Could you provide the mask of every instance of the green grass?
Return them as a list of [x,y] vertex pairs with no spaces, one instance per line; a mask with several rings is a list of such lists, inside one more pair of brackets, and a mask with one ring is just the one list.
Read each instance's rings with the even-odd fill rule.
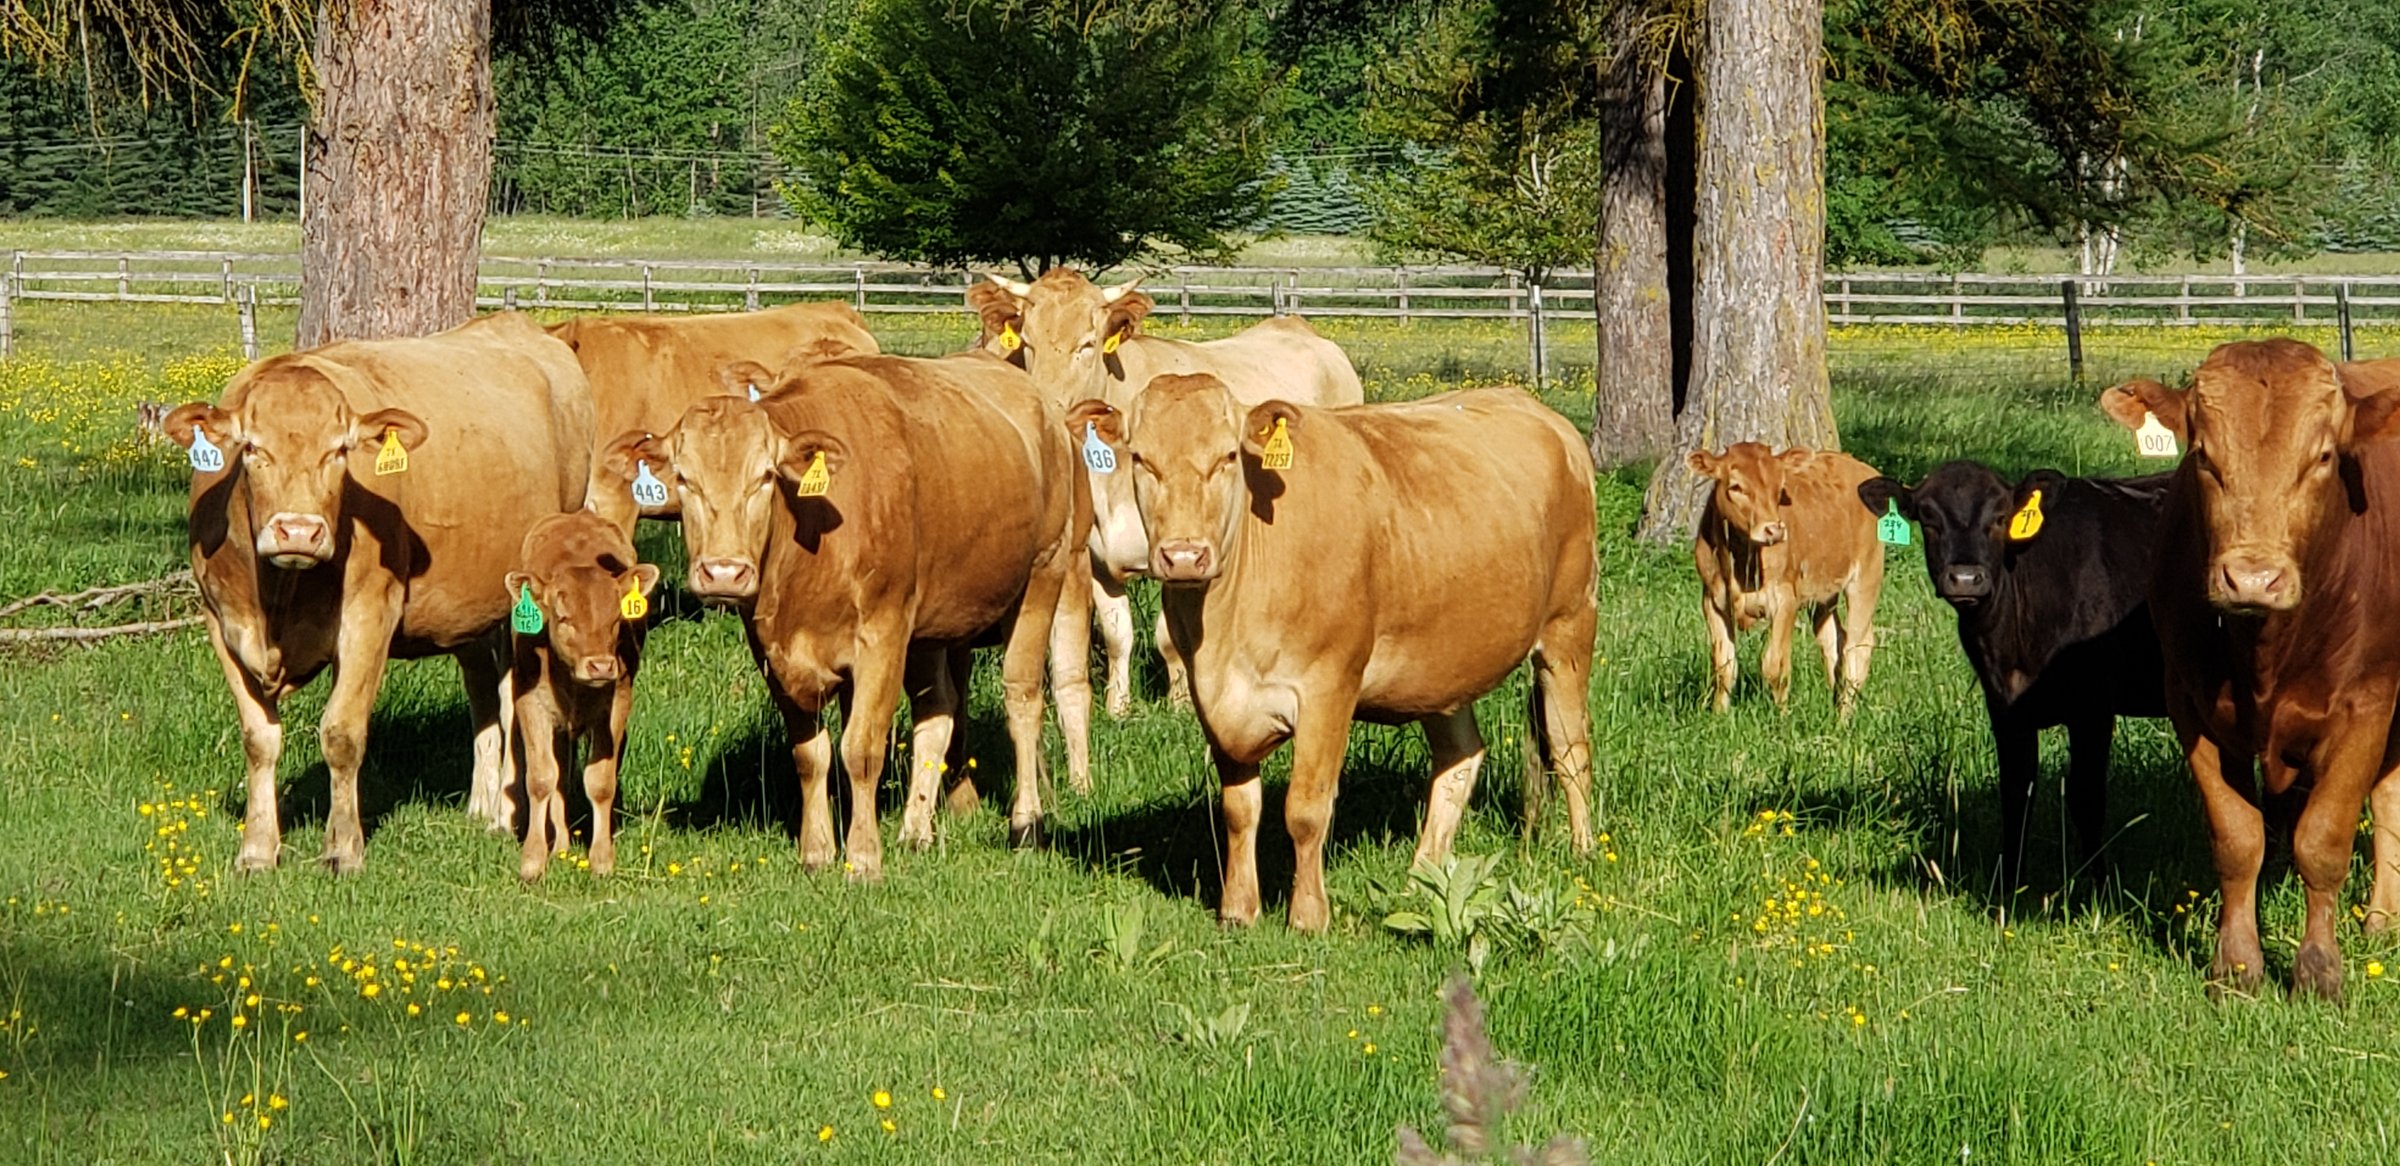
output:
[[[312,731],[323,685],[291,703],[285,767],[292,861],[270,876],[232,877],[241,746],[219,672],[196,634],[8,656],[0,684],[0,1162],[551,1162],[1351,1162],[1387,1160],[1397,1124],[1436,1129],[1437,986],[1463,956],[1383,930],[1419,816],[1426,756],[1414,731],[1357,730],[1333,829],[1330,935],[1290,935],[1277,915],[1291,860],[1277,824],[1262,847],[1271,918],[1245,933],[1215,927],[1214,782],[1196,726],[1164,707],[1147,663],[1138,714],[1096,733],[1096,795],[1061,794],[1048,850],[1009,852],[998,813],[945,822],[937,850],[895,855],[880,887],[800,872],[781,824],[792,799],[788,763],[734,621],[670,595],[650,640],[626,768],[620,873],[605,881],[562,865],[538,888],[517,885],[513,846],[465,820],[466,713],[448,662],[394,665],[375,718],[367,775],[368,872],[338,881],[311,867],[327,793]],[[1784,714],[1747,678],[1729,716],[1703,712],[1706,664],[1688,557],[1630,543],[1639,476],[1601,482],[1603,632],[1591,696],[1607,851],[1571,857],[1555,810],[1532,846],[1517,831],[1522,678],[1481,705],[1493,753],[1459,850],[1504,856],[1503,876],[1566,901],[1551,953],[1505,947],[1480,974],[1497,1047],[1540,1068],[1517,1138],[1575,1130],[1604,1162],[2389,1162],[2400,1090],[2400,972],[2368,978],[2368,959],[2400,965],[2396,944],[2343,932],[2353,993],[2346,1009],[2269,998],[2212,1006],[2200,991],[2214,902],[2199,815],[2163,723],[2130,723],[2118,739],[2113,880],[2064,889],[2062,809],[2051,786],[2037,806],[2031,896],[2005,926],[1995,919],[1993,762],[1972,681],[1914,555],[1894,559],[1874,674],[1854,723],[1836,727],[1822,681],[1806,669]],[[167,454],[122,442],[132,400],[202,393],[229,340],[208,318],[39,306],[20,321],[29,356],[0,367],[0,597],[157,576],[182,558],[182,473]],[[1855,453],[1905,475],[1957,454],[2107,473],[2142,468],[2045,345],[1929,333],[1914,347],[1871,335],[1836,339],[1837,413]],[[1511,367],[1506,329],[1416,327],[1342,333],[1383,397]],[[988,663],[971,701],[971,749],[995,789],[1007,755]],[[2277,872],[2264,910],[2279,977],[2297,940],[2297,883]],[[247,965],[266,1012],[238,1035],[226,1023]],[[885,333],[895,350],[938,350],[956,321]],[[674,532],[645,531],[645,552],[679,571]],[[197,864],[172,887],[158,865],[165,843]],[[289,1101],[261,1132],[241,1096]],[[2197,361],[2127,345],[2122,363]],[[1561,391],[1553,403],[1585,421],[1589,399]],[[361,995],[360,958],[372,954],[378,996]],[[198,1032],[173,1010],[214,1009]]]

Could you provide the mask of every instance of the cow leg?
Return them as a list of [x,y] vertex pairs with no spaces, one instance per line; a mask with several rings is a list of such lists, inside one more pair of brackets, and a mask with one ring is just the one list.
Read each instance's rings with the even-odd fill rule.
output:
[[234,866],[245,873],[275,868],[281,850],[277,776],[282,736],[278,701],[262,689],[226,648],[214,617],[208,621],[211,644],[225,673],[239,714],[245,757],[245,812],[242,843]]
[[[2306,911],[2303,938],[2293,965],[2294,989],[2337,1002],[2342,997],[2343,971],[2334,931],[2341,893],[2352,859],[2355,833],[2370,787],[2378,782],[2389,723],[2365,731],[2336,732],[2328,743],[2293,833],[2293,861],[2304,882]],[[2381,707],[2392,707],[2388,694]]]
[[1070,785],[1080,794],[1091,793],[1090,740],[1092,693],[1089,671],[1092,591],[1072,576],[1061,581],[1055,613],[1051,623],[1049,667],[1051,691],[1056,704],[1060,730],[1064,739]]
[[[1067,581],[1057,574],[1037,573],[1029,582],[1026,595],[1005,646],[1002,663],[1004,708],[1016,764],[1009,828],[1011,845],[1023,847],[1038,845],[1042,814],[1041,782],[1043,707],[1043,678],[1048,636],[1059,606],[1058,589]],[[1083,756],[1083,772],[1070,772],[1070,783],[1080,792],[1090,791],[1088,749]],[[1088,724],[1083,743],[1088,747]],[[1066,728],[1062,704],[1062,730]]]
[[1421,719],[1432,761],[1433,774],[1428,797],[1428,810],[1411,865],[1435,868],[1448,858],[1487,751],[1470,705],[1455,712]]
[[614,862],[613,819],[623,747],[632,704],[633,686],[629,676],[612,693],[606,727],[596,727],[589,735],[589,756],[583,771],[584,788],[591,807],[592,821],[588,860],[593,874],[603,876],[613,873]]
[[906,667],[912,722],[911,762],[899,842],[921,850],[930,848],[934,841],[933,818],[955,726],[960,696],[954,685],[948,648],[934,647],[912,651]]
[[800,791],[801,815],[798,844],[800,859],[805,869],[822,870],[836,859],[828,786],[833,761],[831,736],[823,728],[820,710],[802,707],[778,689],[775,700],[784,720]]
[[1255,923],[1262,909],[1256,856],[1258,827],[1263,816],[1263,787],[1257,763],[1240,763],[1212,747],[1212,756],[1220,778],[1222,812],[1227,835],[1219,914],[1221,925],[1247,926]]
[[1841,684],[1837,692],[1837,709],[1841,717],[1847,718],[1868,677],[1875,644],[1873,622],[1878,604],[1882,579],[1882,561],[1879,549],[1875,558],[1860,570],[1845,590],[1841,620]]
[[2028,841],[2030,811],[2039,778],[2039,730],[2005,711],[1993,709],[1991,718],[1997,761],[2001,816],[2001,895],[2004,901],[2014,897],[2024,886],[2023,867]]
[[1356,698],[1354,688],[1335,689],[1328,684],[1302,699],[1292,739],[1293,759],[1285,809],[1287,829],[1295,850],[1295,879],[1289,909],[1289,926],[1298,931],[1321,932],[1329,925],[1330,911],[1323,880],[1323,845],[1329,829]]
[[1788,706],[1792,644],[1797,617],[1797,604],[1789,587],[1775,586],[1767,591],[1769,624],[1766,644],[1762,653],[1761,670],[1773,700],[1779,709]]
[[1714,710],[1721,713],[1729,709],[1731,692],[1738,678],[1738,656],[1734,632],[1730,618],[1730,596],[1704,595],[1702,607],[1710,642],[1711,662],[1711,703]]
[[2369,934],[2385,933],[2400,925],[2400,767],[2395,767],[2381,776],[2371,793],[2371,807],[2373,876],[2364,924]]
[[547,700],[529,694],[515,716],[516,751],[522,758],[526,827],[520,855],[520,879],[527,881],[537,880],[545,873],[553,850],[564,843],[563,836],[553,839],[550,833],[558,818],[551,813],[552,802],[564,801],[559,792],[560,755],[556,713]]
[[2079,872],[2098,878],[2101,851],[2107,836],[2107,792],[2115,722],[2114,714],[2101,713],[2077,719],[2069,724],[2071,764],[2065,795],[2078,840]]
[[[841,751],[852,794],[848,828],[844,837],[845,873],[855,882],[878,882],[882,875],[882,848],[876,798],[886,760],[888,738],[901,693],[906,654],[904,634],[881,634],[871,630],[860,637],[844,709]],[[1046,628],[1037,626],[1033,631],[1040,636]]]
[[1541,760],[1554,773],[1567,801],[1571,841],[1577,855],[1589,852],[1594,841],[1591,801],[1592,752],[1589,741],[1589,681],[1595,618],[1594,610],[1585,606],[1570,620],[1556,621],[1542,635],[1533,656],[1533,682],[1541,693],[1542,739],[1549,755]]
[[[550,832],[556,852],[564,853],[570,845],[565,796],[555,788],[546,808],[550,823]],[[555,756],[560,759],[557,772],[562,783],[564,767],[577,763],[580,747],[578,735],[562,723],[554,735]]]
[[1834,602],[1830,601],[1810,607],[1812,629],[1823,659],[1828,692],[1834,696],[1838,710],[1844,708],[1844,694],[1840,683],[1841,635],[1837,606]]
[[2251,756],[2245,751],[2237,755],[2239,789],[2225,774],[2225,753],[2215,741],[2179,726],[2188,762],[2201,796],[2210,829],[2213,857],[2219,875],[2221,900],[2216,951],[2209,973],[2212,995],[2220,994],[2228,987],[2244,992],[2254,991],[2263,978],[2264,967],[2256,916],[2256,888],[2265,848],[2264,823],[2256,793]]
[[507,650],[486,641],[468,645],[456,654],[467,696],[474,729],[474,767],[470,786],[468,813],[495,833],[513,829],[513,809],[509,795],[511,763],[508,753],[512,735],[508,724],[514,713],[512,682],[509,672],[514,657],[502,654]]
[[1111,718],[1121,719],[1130,715],[1131,661],[1134,637],[1132,607],[1123,582],[1095,569],[1092,587],[1092,605],[1107,660],[1105,710]]
[[[971,773],[973,766],[966,749],[966,733],[953,730],[946,759],[949,769],[943,809],[954,816],[971,816],[981,809],[981,797]],[[966,714],[973,662],[973,649],[962,645],[949,650],[950,685],[958,695],[955,717],[962,723]],[[1078,618],[1089,619],[1088,611]]]
[[1169,631],[1163,606],[1154,624],[1154,640],[1166,674],[1167,698],[1171,707],[1188,710],[1195,706],[1186,663],[1177,648]]

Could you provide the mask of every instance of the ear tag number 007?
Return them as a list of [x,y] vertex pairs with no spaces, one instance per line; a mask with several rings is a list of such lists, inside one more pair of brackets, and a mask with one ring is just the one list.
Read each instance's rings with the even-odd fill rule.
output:
[[2009,526],[2009,537],[2011,541],[2025,541],[2034,538],[2040,530],[2044,520],[2044,515],[2041,507],[2042,491],[2037,489],[2032,491],[2023,507],[2012,516]]
[[208,439],[200,426],[195,424],[193,428],[193,440],[188,452],[188,459],[192,468],[197,472],[217,472],[225,467],[225,458],[222,450]]
[[637,471],[631,486],[632,497],[641,507],[662,507],[667,501],[667,491],[664,483],[649,471],[646,461],[637,461]]
[[511,611],[511,627],[517,634],[536,635],[541,633],[545,626],[543,614],[531,595],[529,585],[521,585],[518,599]]
[[1288,434],[1285,418],[1277,417],[1261,451],[1261,468],[1273,470],[1285,470],[1291,468],[1293,461],[1293,446]]
[[1087,422],[1085,439],[1082,444],[1082,457],[1088,469],[1095,474],[1111,474],[1117,469],[1117,457],[1106,442],[1098,437],[1095,423]]
[[2178,456],[2179,452],[2175,434],[2161,423],[2153,413],[2145,412],[2142,424],[2136,431],[2138,454],[2143,457],[2170,458]]
[[376,475],[383,476],[405,472],[409,466],[408,452],[402,444],[395,429],[387,428],[375,465]]
[[1911,542],[1910,524],[1907,519],[1898,512],[1896,499],[1887,500],[1887,513],[1877,520],[1877,532],[1880,543],[1893,546],[1908,546]]

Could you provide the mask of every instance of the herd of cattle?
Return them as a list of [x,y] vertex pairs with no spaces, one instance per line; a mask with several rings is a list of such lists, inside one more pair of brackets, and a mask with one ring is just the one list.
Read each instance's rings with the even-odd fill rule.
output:
[[[587,317],[545,328],[506,312],[424,339],[342,342],[249,365],[215,403],[178,406],[163,425],[190,452],[190,544],[210,634],[240,714],[248,773],[241,869],[277,863],[281,700],[331,668],[320,732],[333,790],[324,861],[345,872],[363,864],[357,776],[386,659],[448,654],[459,660],[476,729],[469,813],[522,837],[520,876],[537,879],[568,838],[560,769],[579,760],[592,813],[590,868],[610,872],[616,780],[658,567],[639,562],[631,536],[641,517],[681,521],[691,596],[737,611],[786,728],[801,792],[800,858],[876,879],[884,846],[875,811],[890,724],[905,694],[913,728],[899,841],[930,845],[936,804],[975,809],[958,721],[973,648],[1000,646],[1006,723],[1015,753],[1012,841],[1038,836],[1045,681],[1064,737],[1069,782],[1090,788],[1091,628],[1105,642],[1107,711],[1130,709],[1131,576],[1162,583],[1156,638],[1174,700],[1196,712],[1220,777],[1227,837],[1221,918],[1255,920],[1261,762],[1288,739],[1295,749],[1285,815],[1296,858],[1290,924],[1327,926],[1322,851],[1352,721],[1422,724],[1434,768],[1416,860],[1447,855],[1486,753],[1472,704],[1530,660],[1533,745],[1565,795],[1575,849],[1590,847],[1588,698],[1598,572],[1592,462],[1575,427],[1518,389],[1480,389],[1370,406],[1343,351],[1291,317],[1205,343],[1145,335],[1149,296],[1060,269],[1027,284],[991,277],[968,294],[982,331],[971,350],[935,359],[883,355],[855,310],[828,303],[686,319]],[[2116,716],[2172,716],[2202,795],[2224,888],[2214,983],[2251,988],[2265,973],[2254,907],[2268,805],[2292,811],[2308,924],[2292,974],[2300,989],[2338,996],[2342,973],[2332,928],[2362,804],[2373,792],[2375,867],[2367,927],[2400,923],[2400,619],[2400,481],[2400,361],[2339,364],[2292,340],[2223,345],[2180,392],[2146,380],[2109,389],[2100,403],[2152,452],[2189,451],[2175,473],[2125,480],[2003,476],[1956,461],[1909,488],[1844,455],[1741,444],[1690,459],[1715,484],[1695,546],[1719,709],[1736,682],[1735,632],[1766,622],[1763,673],[1778,703],[1788,694],[1793,623],[1807,610],[1843,715],[1867,678],[1886,544],[1917,540],[1982,686],[2000,758],[2005,885],[2018,885],[2041,727],[2069,727],[2071,816],[2087,862],[2104,838],[2107,759]],[[835,750],[820,713],[838,698],[850,813],[837,845],[829,790]]]

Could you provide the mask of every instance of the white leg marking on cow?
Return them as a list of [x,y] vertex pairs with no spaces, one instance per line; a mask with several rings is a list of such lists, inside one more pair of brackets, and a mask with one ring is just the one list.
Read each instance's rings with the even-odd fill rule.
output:
[[801,825],[798,846],[802,864],[809,870],[823,869],[836,859],[836,849],[831,816],[829,784],[832,767],[832,737],[823,728],[818,711],[802,709],[787,701],[778,701],[785,713],[786,725],[801,796]]
[[1433,768],[1426,815],[1412,864],[1437,868],[1449,855],[1487,752],[1470,706],[1450,714],[1425,718],[1421,722],[1426,735]]
[[1063,584],[1050,635],[1050,685],[1064,742],[1070,784],[1079,795],[1091,793],[1090,728],[1093,699],[1089,670],[1092,627],[1091,604],[1093,591],[1072,578]]
[[[530,882],[545,874],[552,850],[563,844],[563,798],[559,792],[562,735],[556,731],[555,715],[539,697],[529,696],[513,721],[517,752],[522,758],[526,816],[526,829],[520,853],[520,878]],[[573,758],[573,744],[569,741],[563,756]],[[559,803],[559,813],[552,814],[552,803]]]
[[277,863],[281,845],[276,776],[282,740],[282,728],[277,703],[267,697],[227,649],[213,616],[209,621],[210,640],[225,673],[237,707],[244,745],[246,804],[242,843],[236,861],[237,870],[248,872],[272,869]]
[[509,794],[512,772],[510,751],[513,735],[510,730],[515,712],[509,660],[500,657],[493,645],[475,644],[456,653],[474,727],[474,766],[468,806],[469,816],[485,823],[494,832],[513,829],[513,808]]
[[1092,603],[1107,661],[1105,708],[1109,717],[1122,719],[1131,712],[1131,661],[1134,633],[1131,603],[1123,583],[1096,575],[1092,588]]
[[858,661],[845,702],[841,750],[851,789],[850,819],[844,837],[845,874],[854,882],[877,882],[882,878],[882,846],[876,800],[887,757],[887,742],[902,690],[906,635],[875,629],[863,632],[853,658]]
[[908,769],[907,792],[898,842],[920,849],[930,848],[934,841],[934,809],[941,790],[959,702],[951,674],[948,650],[934,647],[913,653],[908,665],[913,729]]
[[1187,667],[1169,632],[1163,608],[1154,624],[1154,639],[1166,673],[1167,697],[1171,706],[1181,709],[1190,709],[1195,706]]
[[1221,754],[1214,755],[1221,783],[1221,805],[1226,834],[1225,864],[1220,901],[1220,923],[1243,926],[1255,923],[1262,909],[1256,858],[1258,829],[1263,815],[1263,785],[1256,765],[1243,765]]

